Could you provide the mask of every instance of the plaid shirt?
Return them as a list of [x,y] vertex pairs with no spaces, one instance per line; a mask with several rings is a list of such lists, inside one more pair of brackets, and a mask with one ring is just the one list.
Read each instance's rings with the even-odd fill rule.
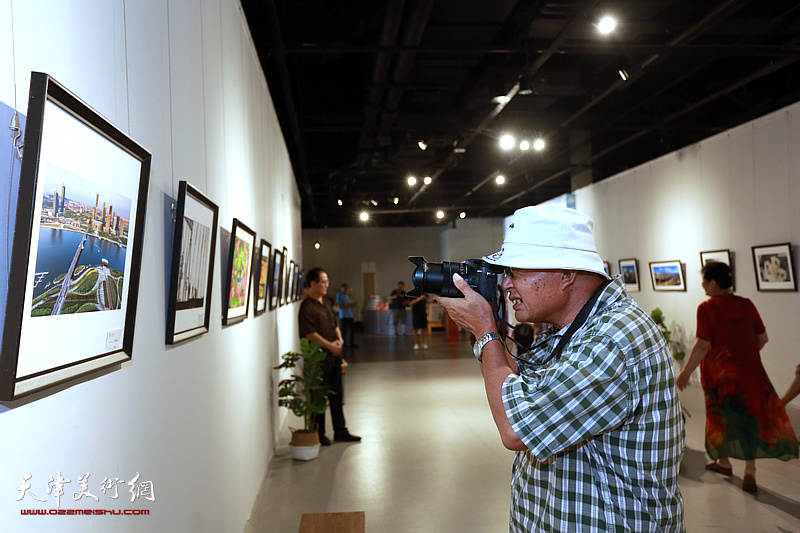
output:
[[674,380],[671,358],[666,342],[648,315],[627,294],[619,275],[602,292],[584,325],[578,329],[557,360],[547,360],[566,329],[542,335],[519,361],[520,375],[510,375],[503,384],[503,401],[510,424],[529,450],[517,452],[513,467],[510,530],[514,532],[684,532],[683,499],[678,484],[678,472],[685,445],[684,426]]

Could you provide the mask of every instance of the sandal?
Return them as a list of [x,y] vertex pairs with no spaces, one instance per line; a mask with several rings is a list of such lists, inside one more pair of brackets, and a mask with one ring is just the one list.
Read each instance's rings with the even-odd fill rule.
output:
[[714,472],[727,476],[732,476],[732,467],[724,467],[720,465],[716,462],[713,462],[705,465],[705,469]]
[[745,474],[743,479],[742,488],[745,491],[752,494],[758,494],[758,488],[754,476],[750,474]]

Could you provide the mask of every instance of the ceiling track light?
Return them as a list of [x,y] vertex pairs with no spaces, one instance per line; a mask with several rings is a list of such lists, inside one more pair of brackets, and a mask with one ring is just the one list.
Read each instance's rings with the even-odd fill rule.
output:
[[601,34],[607,35],[611,33],[615,30],[617,23],[615,19],[611,16],[605,15],[599,19],[595,26]]
[[425,151],[426,150],[428,146],[426,142],[423,140],[419,140],[418,143],[417,142],[419,148],[423,151]]

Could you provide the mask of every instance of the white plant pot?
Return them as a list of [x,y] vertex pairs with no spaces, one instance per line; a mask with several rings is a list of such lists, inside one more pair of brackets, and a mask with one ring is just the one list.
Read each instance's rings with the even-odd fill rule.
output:
[[296,446],[290,445],[290,448],[293,459],[307,461],[317,458],[319,454],[320,444],[309,446]]

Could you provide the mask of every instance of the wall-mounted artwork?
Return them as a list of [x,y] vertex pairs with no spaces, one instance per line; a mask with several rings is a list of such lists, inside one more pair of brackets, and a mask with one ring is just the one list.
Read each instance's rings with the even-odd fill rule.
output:
[[758,291],[796,291],[797,287],[791,252],[791,243],[786,243],[778,244],[753,246],[752,250]]
[[686,288],[682,265],[680,261],[661,261],[659,262],[650,262],[649,264],[652,283],[654,291],[685,291]]
[[247,226],[237,219],[233,219],[232,229],[230,239],[230,248],[228,260],[228,271],[226,277],[226,285],[225,296],[227,300],[223,313],[223,325],[240,322],[248,317],[250,288],[252,277],[252,265],[256,243],[256,233]]
[[208,332],[210,326],[211,296],[218,216],[218,207],[193,186],[185,181],[180,181],[176,212],[166,330],[166,344],[174,344]]
[[14,400],[131,360],[132,354],[151,154],[46,73],[32,72],[20,185],[17,200],[0,361],[0,400]]
[[700,260],[701,268],[711,262],[721,262],[727,265],[731,268],[732,282],[733,282],[731,288],[735,290],[735,274],[731,257],[731,254],[729,250],[725,249],[726,250],[717,250],[700,252]]
[[283,306],[289,302],[287,298],[289,287],[289,266],[288,251],[286,247],[283,247],[282,254],[281,277],[281,281],[279,293],[279,305]]
[[281,282],[282,278],[281,274],[283,266],[284,257],[281,251],[276,248],[273,253],[272,268],[269,298],[270,298],[270,309],[276,309],[280,304],[280,297],[282,286]]
[[286,276],[287,284],[285,295],[285,300],[287,304],[293,302],[293,291],[295,287],[294,283],[295,283],[294,275],[296,269],[296,265],[294,261],[290,259],[289,265]]
[[301,269],[298,275],[298,281],[296,291],[295,297],[297,301],[302,300],[303,296],[303,290],[305,283],[305,271]]
[[621,276],[626,286],[626,292],[640,292],[640,286],[638,268],[638,261],[634,258],[630,258],[628,259],[622,259],[618,261]]
[[603,261],[604,266],[604,270],[607,275],[611,276],[611,267],[609,262],[607,261]]
[[271,244],[265,240],[261,238],[259,258],[255,271],[256,286],[255,287],[256,295],[254,299],[254,315],[258,316],[266,311],[268,306],[269,288],[268,284],[270,269],[271,249]]

